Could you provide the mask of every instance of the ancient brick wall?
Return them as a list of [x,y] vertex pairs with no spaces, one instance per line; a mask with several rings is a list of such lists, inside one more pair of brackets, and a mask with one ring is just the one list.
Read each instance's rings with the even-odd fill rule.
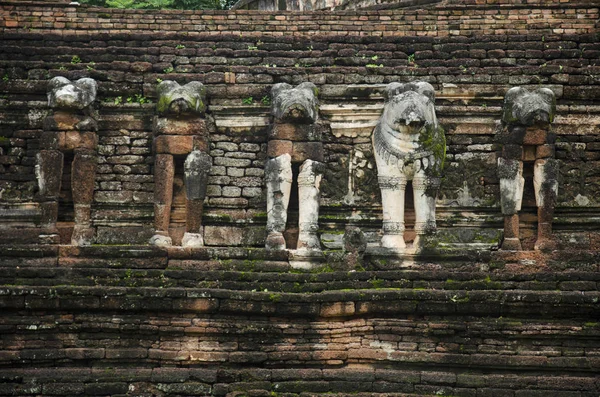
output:
[[[422,9],[301,13],[142,11],[77,7],[51,2],[0,2],[0,395],[267,396],[359,395],[364,396],[532,396],[597,397],[600,386],[599,274],[600,74],[599,4],[593,1],[552,1],[474,0],[441,2]],[[345,224],[359,225],[373,244],[380,238],[381,207],[370,137],[383,106],[382,89],[388,82],[429,81],[436,90],[436,111],[448,143],[444,176],[438,203],[438,236],[445,250],[403,260],[368,254],[356,263],[339,253]],[[266,215],[264,177],[272,84],[283,82],[294,84],[311,80],[319,89],[319,117],[327,169],[323,178],[319,232],[327,256],[313,271],[293,268],[290,252],[259,249],[264,246]],[[502,229],[496,161],[501,150],[494,136],[500,125],[502,99],[509,88],[516,86],[552,88],[558,103],[554,129],[558,136],[556,156],[561,162],[559,201],[554,220],[559,252],[495,252]],[[49,112],[45,86],[53,76],[92,77],[98,82],[99,162],[92,212],[98,246],[78,247],[39,244],[40,212],[35,169],[44,119]],[[213,162],[204,213],[204,249],[151,248],[154,180],[153,126],[159,81],[200,81],[207,86],[207,114]],[[532,248],[536,217],[530,172],[521,216],[523,247]],[[177,159],[172,229],[183,224],[182,159]],[[73,217],[68,189],[63,189],[59,217],[65,243]],[[67,187],[71,178],[67,171],[62,182]]]
[[[369,135],[381,109],[380,87],[389,82],[422,79],[432,83],[437,91],[436,109],[449,143],[445,176],[438,204],[442,229],[454,225],[461,208],[475,208],[471,223],[497,229],[498,182],[493,168],[498,154],[494,139],[503,93],[512,86],[548,86],[557,94],[559,104],[555,127],[559,137],[557,155],[563,162],[557,225],[570,233],[577,230],[582,221],[571,209],[587,214],[596,212],[598,143],[598,80],[597,7],[589,3],[547,3],[541,6],[489,3],[470,6],[457,2],[419,9],[301,14],[297,13],[221,12],[107,10],[63,5],[3,3],[1,70],[3,132],[0,180],[4,212],[19,224],[36,219],[34,162],[44,112],[45,83],[51,76],[92,77],[99,82],[100,162],[93,208],[94,223],[99,227],[99,243],[142,242],[149,237],[152,212],[152,123],[155,95],[157,80],[201,81],[208,86],[209,112],[217,127],[211,132],[213,164],[205,216],[208,227],[207,245],[262,245],[265,200],[262,185],[269,112],[269,89],[273,83],[311,81],[319,86],[326,160],[329,165],[324,181],[322,228],[337,234],[354,207],[362,212],[361,226],[374,233],[378,230],[379,200]],[[68,223],[71,217],[67,206],[60,216]],[[578,241],[589,246],[589,236],[579,236]],[[532,205],[531,189],[524,205]]]
[[[509,252],[484,261],[493,269],[481,269],[481,263],[463,258],[454,263],[432,264],[413,270],[391,270],[364,263],[369,270],[351,272],[329,268],[311,272],[293,271],[283,253],[245,252],[229,248],[190,252],[143,247],[5,247],[1,248],[0,267],[5,285],[0,288],[3,333],[0,339],[0,395],[257,396],[357,395],[366,396],[536,396],[585,397],[597,395],[600,345],[600,327],[598,323],[598,261],[587,253],[554,255],[543,272],[535,272]],[[529,261],[543,262],[541,256],[529,256]]]

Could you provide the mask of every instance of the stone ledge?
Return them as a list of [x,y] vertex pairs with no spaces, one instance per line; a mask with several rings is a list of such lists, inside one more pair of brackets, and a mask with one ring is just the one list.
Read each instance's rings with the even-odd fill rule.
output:
[[598,318],[599,291],[580,292],[576,291],[449,291],[425,290],[383,290],[331,291],[309,294],[220,290],[214,289],[95,287],[16,287],[8,286],[0,289],[0,307],[12,310],[85,310],[90,312],[107,310],[125,312],[164,311],[203,313],[222,313],[244,315],[257,315],[272,314],[315,317],[342,317],[384,315],[455,315],[563,318],[585,317]]

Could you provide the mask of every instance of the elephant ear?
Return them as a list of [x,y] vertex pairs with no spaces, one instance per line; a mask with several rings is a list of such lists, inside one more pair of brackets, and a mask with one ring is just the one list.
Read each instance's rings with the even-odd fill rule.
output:
[[505,95],[503,107],[502,123],[509,123],[513,122],[517,120],[517,116],[513,113],[516,100],[521,96],[527,93],[525,89],[521,87],[514,87],[509,89]]
[[392,99],[397,95],[405,91],[405,84],[400,83],[396,82],[393,82],[388,84],[385,88],[383,92],[383,96],[386,103],[390,101]]
[[314,99],[317,100],[318,95],[318,91],[319,91],[317,87],[314,83],[310,82],[304,82],[297,86],[296,88],[303,91],[307,92],[309,98],[314,95]]
[[97,83],[94,79],[88,78],[82,78],[78,80],[77,80],[74,84],[79,87],[83,90],[91,96],[89,97],[93,97],[95,98],[97,91]]
[[180,87],[180,85],[175,81],[169,80],[165,80],[158,84],[157,89],[157,93],[159,97],[163,96],[166,93],[176,88]]
[[200,82],[196,81],[193,81],[183,86],[184,89],[199,96],[200,98],[204,99],[206,95],[206,89],[204,85]]
[[293,88],[290,84],[286,83],[278,83],[273,86],[271,90],[271,96],[272,102],[275,102],[276,98],[284,91],[289,90]]
[[412,87],[414,87],[412,90],[419,93],[420,94],[426,96],[433,104],[435,101],[435,91],[434,87],[430,84],[426,82],[421,81],[417,81],[419,82],[410,83]]
[[552,122],[555,114],[556,112],[556,97],[554,93],[551,89],[547,88],[539,88],[536,92],[540,97],[544,99],[551,107],[551,111],[549,115],[550,117],[550,122]]
[[57,89],[66,85],[71,84],[70,80],[64,77],[60,76],[57,76],[48,81],[48,91],[51,91]]

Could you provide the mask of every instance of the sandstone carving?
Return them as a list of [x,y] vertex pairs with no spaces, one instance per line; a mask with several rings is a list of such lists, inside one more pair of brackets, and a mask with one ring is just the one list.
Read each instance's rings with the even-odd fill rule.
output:
[[318,229],[319,204],[320,192],[319,188],[322,176],[322,172],[323,164],[309,159],[300,166],[300,171],[297,178],[299,193],[299,233],[297,249],[312,250],[320,250],[320,241],[317,233]]
[[319,188],[323,169],[323,147],[319,130],[316,124],[318,117],[317,87],[311,83],[302,83],[295,88],[285,83],[279,83],[272,88],[272,114],[274,120],[269,133],[268,154],[271,159],[267,161],[265,169],[267,188],[267,232],[266,249],[286,249],[286,244],[283,236],[286,226],[291,187],[294,176],[293,166],[301,166],[297,170],[299,205],[299,219],[297,248],[303,252],[320,253],[320,242],[317,234],[320,192]]
[[47,92],[48,98],[48,106],[54,111],[44,121],[44,129],[40,141],[41,150],[37,155],[36,174],[39,189],[40,205],[42,212],[42,227],[47,228],[50,234],[57,233],[56,224],[58,216],[58,203],[64,164],[64,152],[71,150],[74,154],[71,171],[71,187],[74,206],[74,228],[71,240],[72,245],[91,245],[95,232],[91,222],[91,205],[93,198],[97,161],[97,117],[92,105],[96,98],[97,85],[94,79],[83,78],[73,82],[63,77],[55,77],[49,81]]
[[382,247],[396,251],[402,251],[406,246],[404,239],[405,224],[404,219],[405,191],[408,180],[412,180],[416,221],[415,226],[416,238],[413,245],[417,251],[423,247],[423,236],[436,230],[435,205],[446,148],[444,133],[438,124],[434,107],[435,93],[433,87],[424,81],[404,84],[392,83],[386,87],[385,94],[386,101],[383,112],[374,130],[372,141],[375,153],[379,184],[382,196],[383,216],[383,236],[381,242]]
[[54,109],[73,109],[82,110],[90,106],[95,100],[97,92],[97,85],[94,79],[88,78],[83,78],[73,82],[62,76],[57,76],[50,80],[48,86],[48,106]]
[[307,124],[316,122],[318,117],[318,112],[317,87],[312,83],[306,82],[294,87],[286,83],[281,83],[274,85],[271,92],[273,105],[272,112],[275,119],[279,122],[284,122],[288,121],[294,123],[302,122]]
[[186,230],[182,240],[182,247],[200,247],[204,245],[201,223],[207,183],[212,163],[209,153],[209,139],[204,114],[206,107],[205,88],[200,82],[191,82],[183,86],[173,81],[163,81],[156,87],[159,96],[154,127],[154,139],[155,161],[154,171],[155,181],[155,233],[149,243],[159,246],[172,246],[172,239],[169,235],[170,216],[173,197],[173,184],[175,172],[175,161],[177,156],[185,157],[183,177],[186,195]]
[[265,166],[265,174],[267,190],[267,228],[266,249],[286,249],[286,244],[283,235],[287,221],[287,214],[290,196],[293,175],[291,165],[291,155],[286,153],[281,155],[276,158],[268,160]]
[[552,221],[558,190],[558,163],[554,156],[555,135],[550,131],[556,108],[556,101],[553,91],[543,87],[532,92],[520,87],[514,87],[505,94],[502,119],[502,129],[497,137],[502,146],[502,155],[498,160],[498,174],[500,181],[501,209],[504,216],[504,240],[501,247],[506,250],[522,250],[519,238],[519,212],[521,208],[524,185],[523,170],[523,161],[533,161],[533,180],[536,203],[538,210],[538,236],[534,249],[545,250],[552,249],[555,245],[552,239]]

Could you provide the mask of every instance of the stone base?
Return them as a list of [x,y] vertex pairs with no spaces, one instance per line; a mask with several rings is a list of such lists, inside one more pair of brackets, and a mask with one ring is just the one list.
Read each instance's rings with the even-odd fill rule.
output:
[[522,250],[521,243],[519,239],[517,238],[505,238],[502,243],[501,248],[503,250],[514,251],[518,251]]
[[204,245],[204,240],[202,234],[198,233],[190,233],[186,232],[183,237],[182,240],[182,247],[189,248],[196,248],[203,247]]
[[308,270],[317,268],[325,265],[326,263],[325,257],[323,253],[320,249],[301,248],[301,249],[290,251],[290,258],[289,262],[291,267],[295,269],[301,269]]
[[272,232],[267,236],[265,244],[265,248],[271,250],[285,250],[286,248],[286,243],[282,233],[276,232]]
[[172,245],[172,240],[170,237],[158,234],[156,234],[150,238],[149,244],[154,246],[161,247],[167,247]]
[[89,246],[94,242],[95,230],[93,227],[88,226],[76,225],[73,230],[71,241],[72,246]]
[[403,235],[384,235],[381,240],[381,244],[382,248],[395,252],[400,253],[405,251],[406,245]]
[[557,249],[558,248],[558,244],[554,239],[548,238],[538,238],[538,239],[535,244],[534,248],[536,251],[549,252],[550,252]]

